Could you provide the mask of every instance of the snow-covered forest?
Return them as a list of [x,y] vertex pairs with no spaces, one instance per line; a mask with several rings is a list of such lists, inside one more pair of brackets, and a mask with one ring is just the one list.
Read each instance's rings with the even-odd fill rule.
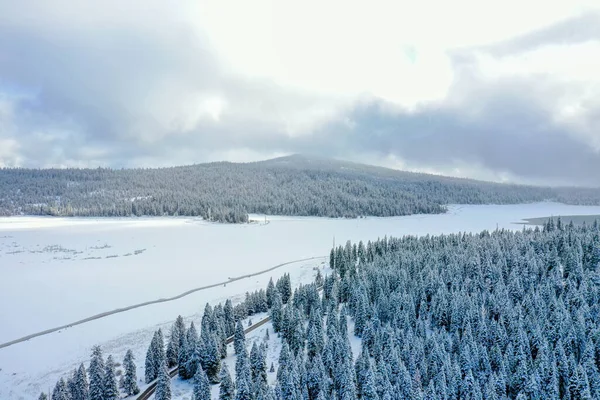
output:
[[[514,232],[506,230],[466,234],[381,239],[374,242],[351,244],[332,249],[330,259],[334,274],[324,277],[318,274],[315,282],[292,291],[288,275],[252,294],[234,308],[230,302],[214,307],[206,306],[199,328],[177,319],[167,336],[158,330],[149,346],[145,362],[145,381],[158,380],[155,399],[171,399],[171,383],[166,368],[176,368],[179,379],[189,380],[190,399],[211,399],[211,385],[218,385],[219,398],[240,400],[285,399],[311,400],[318,399],[519,399],[600,399],[600,226],[596,223],[577,227],[552,220],[543,227]],[[112,359],[105,362],[95,348],[88,378],[77,369],[69,380],[58,381],[52,400],[84,400],[75,393],[86,392],[92,400],[115,399]],[[241,319],[268,309],[276,336],[283,344],[277,362],[267,366],[264,345],[247,348]],[[132,384],[130,360],[124,361],[122,391],[132,394],[138,390]],[[236,370],[231,372],[221,360],[227,355],[226,339],[233,336]],[[351,341],[361,341],[361,351],[353,355]],[[276,374],[276,382],[268,383],[267,370]]]
[[552,188],[502,184],[406,172],[326,159],[291,156],[255,163],[239,164],[222,162],[170,168],[148,169],[0,169],[0,185],[3,189],[0,199],[0,215],[30,214],[36,215],[83,216],[153,216],[172,215],[201,216],[208,220],[224,222],[248,222],[248,213],[279,215],[338,217],[383,216],[442,213],[446,204],[511,204],[552,200],[569,204],[600,204],[600,189]]

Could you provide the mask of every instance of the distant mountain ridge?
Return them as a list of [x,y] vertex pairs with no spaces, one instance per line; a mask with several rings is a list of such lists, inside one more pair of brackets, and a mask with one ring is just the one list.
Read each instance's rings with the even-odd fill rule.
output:
[[217,162],[185,166],[150,169],[0,169],[0,215],[116,216],[167,215],[201,216],[209,220],[227,222],[246,222],[250,213],[285,215],[338,217],[389,216],[445,212],[445,204],[511,204],[550,200],[573,204],[600,204],[600,189],[557,188],[504,184],[402,171],[314,156],[294,155],[249,163]]

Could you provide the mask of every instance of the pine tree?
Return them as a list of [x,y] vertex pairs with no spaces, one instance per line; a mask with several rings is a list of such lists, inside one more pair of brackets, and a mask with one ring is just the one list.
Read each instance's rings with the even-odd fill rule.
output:
[[209,381],[207,376],[201,366],[197,370],[196,374],[194,378],[193,400],[211,400],[211,390]]
[[185,367],[185,376],[181,377],[184,379],[191,379],[194,377],[201,362],[201,356],[205,351],[205,346],[204,341],[202,337],[196,338],[193,347],[191,341],[194,338],[190,336],[187,349],[189,353],[187,357],[187,361]]
[[268,308],[271,308],[273,303],[275,292],[275,286],[271,277],[268,284],[266,292],[267,304]]
[[137,384],[137,375],[136,371],[135,358],[131,350],[128,350],[125,356],[123,363],[124,372],[123,387],[124,390],[127,395],[130,396],[138,394],[140,390]]
[[44,393],[42,392],[38,398],[38,400],[48,400],[48,396]]
[[113,359],[111,355],[109,355],[106,361],[104,377],[103,390],[103,400],[115,400],[119,398],[119,392],[116,377],[115,367]]
[[75,380],[77,372],[77,369],[74,369],[69,377],[67,378],[66,383],[69,393],[70,399],[72,400],[77,391]]
[[204,333],[203,331],[202,338],[203,346],[199,355],[200,363],[210,382],[213,383],[218,383],[219,381],[218,375],[221,367],[221,359],[219,351],[218,339],[213,333]]
[[320,354],[316,354],[310,362],[307,368],[306,375],[306,384],[308,391],[309,397],[312,399],[316,399],[320,392],[326,390],[327,381],[330,378],[326,375],[323,363]]
[[251,386],[248,380],[247,376],[242,375],[236,378],[236,391],[235,400],[252,400],[253,396]]
[[235,390],[233,382],[227,366],[224,362],[220,374],[219,399],[220,400],[233,400],[235,396]]
[[283,302],[280,294],[277,290],[274,295],[273,302],[270,312],[270,315],[273,326],[275,332],[281,332],[281,324],[283,313]]
[[158,378],[155,394],[155,400],[171,400],[171,383],[169,374],[165,363],[163,366],[159,368]]
[[104,382],[105,366],[102,351],[99,346],[94,346],[92,350],[92,356],[89,369],[89,400],[104,400]]
[[63,378],[60,378],[55,387],[52,393],[52,400],[71,400],[70,392],[68,387],[67,384]]
[[278,280],[276,284],[277,291],[280,293],[282,300],[283,304],[287,304],[292,294],[290,275],[287,273],[280,278]]
[[157,345],[156,340],[156,335],[154,335],[152,340],[151,340],[150,344],[146,353],[145,364],[145,382],[149,383],[156,379],[157,375],[159,371],[156,370],[156,357],[157,353],[156,348]]
[[229,298],[225,303],[223,310],[224,312],[224,324],[225,328],[226,336],[229,337],[233,335],[235,330],[235,319],[234,312],[231,300]]
[[178,361],[179,350],[183,342],[183,337],[185,334],[185,324],[183,319],[181,315],[179,315],[172,326],[169,341],[166,352],[167,364],[169,368],[177,365]]
[[72,376],[69,380],[68,383],[71,399],[72,400],[87,400],[89,396],[89,386],[87,378],[87,374],[85,368],[83,364],[81,364],[78,369],[74,370]]
[[163,365],[167,365],[165,348],[164,343],[164,338],[161,329],[158,329],[155,334],[156,338],[156,345],[155,352],[156,350],[155,361],[155,370],[158,372]]
[[164,342],[162,332],[159,328],[155,333],[146,354],[145,367],[145,379],[146,383],[149,383],[157,378],[158,375],[163,364],[166,364],[166,355],[164,349]]
[[245,335],[243,326],[241,322],[242,321],[238,321],[236,325],[234,337],[234,346],[235,354],[238,355],[242,352],[245,352]]

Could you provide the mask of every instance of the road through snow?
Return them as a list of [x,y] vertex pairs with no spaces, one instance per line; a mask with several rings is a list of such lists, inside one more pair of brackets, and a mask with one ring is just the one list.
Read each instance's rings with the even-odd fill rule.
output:
[[95,320],[111,315],[128,311],[134,309],[154,304],[162,303],[176,300],[199,291],[208,289],[247,278],[263,274],[284,266],[294,263],[327,258],[327,256],[317,256],[313,257],[290,261],[253,273],[231,278],[226,281],[200,287],[189,290],[176,296],[149,301],[97,314],[90,317],[57,327],[35,333],[7,342],[0,344],[0,349],[37,337],[52,333],[63,329]]

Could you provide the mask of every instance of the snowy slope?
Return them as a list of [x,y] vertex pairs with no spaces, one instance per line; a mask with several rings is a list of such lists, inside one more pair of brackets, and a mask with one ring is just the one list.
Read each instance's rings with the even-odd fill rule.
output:
[[[600,214],[600,207],[582,207],[548,203],[524,205],[494,206],[451,206],[448,214],[347,220],[311,218],[269,217],[269,224],[231,225],[211,224],[188,218],[95,219],[9,218],[0,220],[0,343],[102,312],[136,303],[175,295],[190,289],[261,270],[286,261],[328,254],[334,235],[339,245],[347,240],[372,240],[385,235],[430,234],[500,228],[523,229],[512,223],[525,218],[555,215]],[[246,291],[264,288],[270,276],[277,277],[290,271],[294,284],[310,281],[316,261],[286,266],[263,275],[200,292],[170,303],[159,304],[118,314],[0,350],[0,399],[30,398],[54,383],[56,378],[88,358],[92,344],[102,344],[106,350],[120,360],[128,347],[139,347],[136,356],[141,363],[152,333],[159,326],[168,326],[178,314],[196,319],[206,302],[216,303],[231,298],[240,300]],[[253,216],[263,221],[265,217]]]

